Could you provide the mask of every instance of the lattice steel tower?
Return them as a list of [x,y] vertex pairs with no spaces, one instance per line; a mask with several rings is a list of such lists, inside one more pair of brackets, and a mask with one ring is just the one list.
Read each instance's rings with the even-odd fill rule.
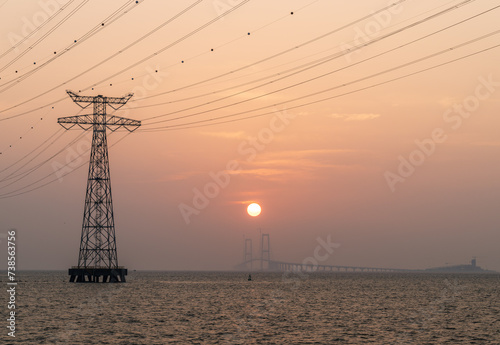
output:
[[83,219],[78,265],[69,269],[70,282],[99,282],[102,276],[102,282],[125,282],[126,268],[118,266],[112,198],[106,130],[114,131],[121,127],[131,132],[135,130],[141,125],[140,121],[114,116],[107,117],[106,111],[107,105],[116,110],[125,105],[132,96],[132,93],[120,98],[115,97],[93,96],[81,96],[69,90],[67,92],[73,101],[83,109],[93,105],[93,114],[58,118],[58,123],[68,130],[76,125],[85,130],[92,128],[93,132]]

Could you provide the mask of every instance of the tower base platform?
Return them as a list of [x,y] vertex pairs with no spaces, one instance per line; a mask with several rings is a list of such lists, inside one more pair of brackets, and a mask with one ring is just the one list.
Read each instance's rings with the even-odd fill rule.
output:
[[73,267],[69,269],[70,282],[85,283],[100,283],[98,282],[107,283],[107,282],[114,283],[122,283],[126,282],[125,277],[128,273],[126,268],[121,267],[113,268],[89,267]]

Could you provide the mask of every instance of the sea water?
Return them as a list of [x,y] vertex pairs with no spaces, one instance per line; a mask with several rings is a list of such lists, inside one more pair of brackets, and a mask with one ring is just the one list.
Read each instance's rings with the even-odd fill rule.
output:
[[[67,272],[37,272],[18,272],[16,292],[16,327],[15,338],[7,336],[7,291],[0,294],[3,324],[1,338],[5,344],[500,344],[500,275],[463,274],[369,273],[272,273],[252,272],[253,281],[247,281],[248,273],[228,272],[129,272],[126,283],[120,284],[69,283]],[[7,279],[2,275],[2,284],[7,288]]]

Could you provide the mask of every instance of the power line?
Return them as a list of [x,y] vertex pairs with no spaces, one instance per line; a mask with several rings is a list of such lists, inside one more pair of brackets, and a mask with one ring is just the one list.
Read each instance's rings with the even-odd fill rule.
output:
[[70,0],[59,9],[58,9],[56,13],[55,13],[46,20],[32,31],[20,40],[9,49],[0,55],[0,59],[22,44],[31,37],[48,24],[55,18],[65,10],[68,6],[72,4],[75,0]]
[[[215,80],[255,66],[262,63],[273,59],[315,42],[345,29],[384,11],[386,11],[395,6],[397,6],[409,0],[400,0],[379,10],[361,18],[319,36],[288,49],[284,50],[280,52],[255,62],[210,78],[197,82],[178,88],[157,94],[136,99],[135,101],[137,101],[155,97],[175,92],[203,84],[207,82]],[[476,1],[474,0],[467,0],[470,1]]]
[[[196,2],[179,12],[162,24],[131,44],[114,54],[110,57],[102,61],[97,64],[73,77],[58,85],[31,98],[26,101],[22,102],[10,107],[2,110],[0,113],[8,111],[18,107],[23,104],[30,102],[43,96],[57,89],[78,78],[94,69],[118,55],[123,51],[124,51],[143,40],[158,30],[179,17],[198,4],[204,0],[197,0]],[[1,119],[0,121],[8,120],[25,115],[31,112],[46,107],[44,106],[28,111]],[[59,102],[67,99],[67,97],[63,97],[49,104],[52,105]],[[82,90],[86,90],[91,87],[89,87]],[[79,41],[81,44],[81,38]]]
[[[61,53],[54,52],[54,56],[47,61],[40,65],[34,69],[21,76],[10,81],[0,85],[0,87],[6,86],[2,89],[0,89],[0,93],[5,91],[16,85],[29,77],[34,74],[77,46],[81,44],[104,28],[107,27],[127,13],[130,10],[125,8],[132,3],[138,4],[138,1],[128,0],[125,4],[115,11],[93,28],[82,36],[74,40],[74,42],[64,49],[63,49]],[[124,12],[120,13],[123,9],[126,9]],[[4,111],[12,109],[12,108],[2,110]],[[106,23],[108,25],[103,25]]]
[[[23,191],[22,190],[32,186],[50,177],[54,173],[51,173],[40,179],[23,187],[13,191],[6,193],[0,195],[0,199],[4,199],[21,195],[29,193],[44,187],[51,184],[72,173],[76,171],[82,167],[88,164],[88,161],[86,161],[70,171],[59,176],[39,186]],[[57,169],[55,172],[59,171],[66,167],[73,162],[78,159],[84,154],[89,150],[81,154],[70,161],[66,164]],[[110,146],[109,148],[111,148],[120,142],[131,134],[130,132],[127,132],[126,135]],[[115,132],[113,132],[108,136],[110,136]],[[82,135],[86,132],[84,132],[80,135]]]
[[[269,57],[265,59],[256,62],[242,67],[237,70],[238,71],[245,69],[278,56],[282,55],[287,52],[293,51],[295,49],[318,40],[327,36],[342,29],[340,28],[335,30],[317,37],[304,43],[300,45]],[[376,14],[386,10],[393,6],[398,5],[407,0],[401,0],[397,2],[371,14],[351,23],[352,24],[368,18]],[[228,74],[236,72],[236,70],[203,81],[180,88],[173,90],[168,91],[168,93],[180,90],[189,87],[207,82],[207,81],[216,79]],[[1,121],[10,119],[25,115],[31,112],[44,108],[45,106],[40,107],[1,119],[0,120]],[[73,80],[73,78],[43,93],[28,100],[28,102],[33,100],[52,91],[61,86]],[[66,96],[49,104],[52,105],[62,101],[66,99]],[[27,102],[23,102],[7,109],[2,110],[7,111]],[[147,98],[159,96],[166,93],[161,93],[153,96],[145,97]],[[347,25],[342,28],[348,27],[350,25]],[[125,70],[121,70],[118,74],[124,71]],[[139,63],[132,65],[134,66]],[[468,3],[469,1],[465,1]]]
[[[183,41],[229,14],[250,1],[251,0],[244,0],[244,1],[228,10],[220,15],[194,30],[172,43],[152,54],[116,73],[92,85],[82,89],[84,91],[89,89],[134,67],[146,61]],[[166,22],[159,26],[121,50],[109,57],[105,59],[81,73],[69,80],[57,86],[49,91],[49,92],[89,72],[122,53],[124,51],[135,45],[163,27],[179,17],[204,0],[198,0],[184,10],[174,16]],[[0,93],[7,89],[8,88],[0,89]],[[6,110],[13,109],[10,108]]]
[[[11,180],[15,179],[15,180],[1,187],[4,188],[9,186],[28,176],[35,171],[45,164],[51,159],[58,155],[68,147],[78,140],[80,138],[76,138],[48,159],[42,162],[27,170],[16,175],[12,176],[14,174],[38,157],[35,156],[29,160],[24,164],[20,167],[4,178],[0,180],[0,183]],[[41,151],[41,153],[45,151],[63,136],[65,132],[62,132],[58,137],[49,144],[46,148]]]
[[[188,123],[152,128],[141,130],[145,132],[162,131],[176,129],[184,129],[201,127],[255,118],[267,115],[274,114],[270,112],[250,116],[242,118],[203,125],[198,125],[203,123],[210,122],[215,120],[229,118],[267,108],[274,107],[298,100],[310,97],[350,85],[358,82],[396,70],[438,55],[442,53],[456,49],[457,46],[420,59],[415,60],[409,63],[404,64],[379,73],[331,88],[320,91],[297,98],[291,101],[286,101],[263,107],[230,115],[221,116],[209,119],[195,121]],[[414,72],[385,81],[351,91],[338,95],[332,96],[290,107],[286,109],[294,109],[318,103],[337,98],[373,88],[428,71],[483,53],[494,49],[500,47],[500,44],[492,46],[461,57]],[[494,33],[487,35],[488,37],[494,34],[500,33],[500,29]],[[458,45],[463,46],[464,44]]]
[[[359,22],[369,18],[377,14],[399,5],[409,0],[400,0],[392,4],[348,24],[334,30],[321,35],[299,45],[253,63],[223,74],[189,85],[152,96],[144,97],[136,100],[139,100],[159,96],[164,94],[182,90],[194,86],[199,85],[248,68],[295,50],[296,49],[312,43],[333,34]],[[87,87],[81,90],[87,90],[127,70],[132,68],[145,61],[162,52],[185,39],[228,14],[248,2],[250,0],[246,0],[207,23],[195,30],[189,33],[180,39],[156,52],[144,59],[104,79],[99,82]],[[15,108],[21,105],[34,100],[70,82],[84,74],[80,74],[26,101],[2,110],[0,112],[1,113]],[[4,118],[0,118],[0,121],[8,120],[22,116],[34,111],[41,109],[47,106],[55,104],[67,99],[66,97],[63,97],[47,105],[43,106]],[[469,0],[465,2],[476,1],[474,0]],[[88,69],[85,73],[89,71]]]
[[[329,97],[307,103],[294,106],[289,109],[293,109],[325,101],[331,99],[361,91],[401,79],[439,67],[443,66],[450,63],[464,59],[468,57],[482,53],[498,47],[499,45],[497,45],[459,58],[451,61],[402,76],[396,78],[342,94]],[[248,112],[245,112],[216,118],[175,125],[171,126],[154,128],[147,129],[146,131],[159,131],[163,128],[167,128],[166,130],[193,128],[238,121],[242,120],[266,115],[271,113],[254,115],[244,118],[234,119],[207,124],[206,122],[243,114]],[[57,179],[47,182],[42,185],[27,191],[19,192],[47,178],[46,176],[45,178],[11,192],[0,195],[1,198],[5,198],[27,193],[40,188],[56,181]],[[356,83],[364,79],[363,78],[340,86],[298,98],[294,100],[280,103],[273,105],[274,106],[295,101],[331,90],[337,88],[344,87],[348,85]],[[397,67],[397,69],[409,66],[410,65],[438,55],[444,53],[444,50],[426,57]],[[446,51],[452,50],[471,43],[473,41],[469,41],[448,49]],[[387,70],[370,76],[370,78],[387,73],[393,70]],[[498,33],[497,31],[476,39],[477,40],[491,36]],[[269,107],[260,108],[252,110],[253,111],[269,108]],[[110,147],[113,146],[125,138],[124,137]],[[77,169],[86,164],[85,162],[77,168]],[[70,173],[62,175],[65,176]],[[458,25],[457,23],[452,26]]]
[[[408,26],[403,29],[373,40],[364,44],[352,47],[348,52],[343,54],[335,53],[307,63],[270,75],[237,85],[198,95],[170,101],[133,107],[129,107],[126,109],[136,109],[152,107],[156,106],[176,103],[212,95],[251,84],[278,76],[313,65],[312,67],[305,69],[293,74],[276,79],[264,84],[259,85],[258,87],[262,87],[309,69],[331,61],[342,56],[363,48],[411,27],[412,26]],[[374,58],[392,51],[403,47],[441,32],[469,21],[494,10],[500,7],[500,5],[473,16],[430,34],[413,41],[400,46],[394,49],[389,50],[384,53],[375,56],[370,59]],[[182,111],[188,110],[193,108],[187,108],[174,112],[161,115],[159,116],[165,116]],[[240,93],[215,100],[219,101],[229,97],[239,95]],[[256,88],[251,88],[243,91],[242,93],[250,91]],[[147,118],[142,121],[146,121],[153,118]],[[207,103],[204,103],[199,106],[207,105]],[[363,61],[368,61],[369,59],[367,59]]]
[[[214,100],[165,114],[154,116],[144,119],[143,121],[159,118],[208,105],[213,103],[239,95],[276,82],[306,71],[352,52],[383,40],[435,18],[447,13],[457,7],[453,6],[445,10],[404,27],[349,50],[331,55],[328,59],[322,59],[314,65],[306,67],[298,71],[242,91]],[[327,76],[352,67],[394,51],[424,39],[470,20],[500,7],[500,5],[471,17],[458,23],[452,25],[394,48],[366,59],[342,68],[334,70],[306,80],[269,92],[226,105],[198,112],[169,119],[152,122],[144,125],[145,126],[165,122],[173,121],[200,115],[234,106],[271,95]]]
[[[6,69],[20,59],[40,43],[65,22],[69,19],[81,9],[89,0],[85,0],[69,13],[47,32],[43,35],[31,45],[28,47],[9,62],[0,68],[0,73]],[[4,53],[0,57],[1,58],[11,51],[18,47],[22,43],[25,41],[42,28],[63,11],[66,7],[70,5],[74,0],[67,3],[58,11],[54,15],[50,17],[38,27],[19,42]]]
[[[197,0],[197,1],[183,10],[172,17],[168,20],[130,44],[108,57],[82,72],[63,83],[54,88],[57,88],[84,75],[107,62],[112,59],[121,54],[142,41],[179,17],[184,14],[204,0]],[[52,91],[53,89],[49,90]]]
[[125,68],[105,78],[100,81],[89,86],[81,90],[87,90],[92,87],[94,87],[107,80],[121,74],[126,71],[162,53],[185,40],[202,30],[216,22],[226,16],[235,11],[250,1],[251,0],[243,0],[238,4],[234,6],[218,16],[202,25],[196,29],[192,31],[175,41],[157,51]]
[[[414,72],[401,76],[392,79],[338,95],[333,96],[294,106],[288,109],[294,109],[322,102],[369,89],[389,83],[418,74],[438,68],[488,51],[500,47],[500,43],[488,48],[439,64]],[[222,121],[215,123],[201,125],[200,122],[212,121],[216,119],[197,121],[189,124],[169,126],[167,130],[178,129],[184,129],[201,127],[218,124],[239,121],[272,114],[272,112],[262,114],[254,115],[244,118]],[[12,197],[28,193],[48,185],[58,180],[60,177],[52,180],[44,184],[22,192],[20,191],[48,178],[51,174],[32,183],[14,191],[0,195],[0,199]],[[394,70],[412,64],[417,61],[421,61],[428,58],[428,56],[394,68],[390,70]],[[492,33],[460,45],[458,46],[463,46],[468,43],[474,41],[496,34]],[[88,163],[85,162],[73,170],[61,176],[63,177],[75,171]],[[131,133],[127,133],[127,135],[123,137],[111,146],[112,147],[129,135]],[[215,119],[225,118],[236,115],[235,113],[234,115],[223,116]],[[81,155],[66,164],[68,165],[81,156]],[[377,75],[390,71],[388,70],[383,72],[377,73]],[[435,56],[441,53],[440,51],[439,53],[433,54],[430,56]],[[456,49],[456,47],[446,49],[448,50]],[[185,126],[181,128],[175,128],[173,127]],[[314,94],[322,93],[326,91],[322,91]],[[311,95],[300,97],[303,98],[308,97]],[[156,129],[149,129],[148,131],[152,131]],[[286,101],[281,104],[287,103]],[[500,31],[499,29],[496,33]]]
[[[0,171],[0,173],[8,169],[16,164],[20,161],[36,151],[37,149],[41,147],[51,139],[58,133],[62,131],[61,135],[54,140],[47,146],[43,149],[34,157],[17,169],[2,179],[1,178],[0,183],[17,178],[18,179],[6,185],[1,187],[4,188],[13,184],[26,177],[50,161],[79,140],[85,135],[85,131],[81,133],[67,144],[61,149],[43,161],[25,171],[13,176],[12,175],[37,158],[64,135],[68,131],[65,131],[61,128],[52,135],[46,140],[36,148],[26,155],[21,159],[17,161],[10,166]],[[53,166],[55,172],[67,167],[70,164],[85,154],[88,150],[81,153],[76,157],[71,160],[65,164],[58,167]],[[77,114],[78,115],[85,109],[80,109]],[[108,115],[112,115],[117,111],[115,110]],[[110,135],[114,133],[113,131]]]
[[[62,101],[67,100],[67,96],[42,106],[14,115],[8,117],[2,118],[0,118],[0,122],[3,121],[9,120],[15,118],[34,112],[54,105]],[[20,103],[13,107],[17,107],[25,103],[23,102],[21,103]],[[10,108],[6,110],[13,109],[11,108]]]
[[[241,35],[236,38],[224,43],[214,47],[209,50],[202,50],[204,51],[193,56],[187,58],[183,58],[182,61],[190,61],[200,57],[218,50],[218,49],[226,46],[239,40],[248,37],[247,33],[243,34],[245,35]],[[251,29],[249,32],[255,33],[280,21],[286,18],[290,17],[290,13],[289,13],[276,19],[266,24],[255,29]],[[315,3],[319,2],[321,0],[314,0],[292,12],[290,12],[295,14],[304,9],[310,6]],[[124,79],[120,81],[114,82],[113,81],[113,85],[128,82],[130,78],[128,79]],[[179,64],[177,61],[176,63],[168,65],[164,68],[169,68],[175,66]],[[141,77],[149,74],[147,72],[146,74],[139,75],[136,77]],[[132,98],[129,102],[130,103],[136,102]],[[127,109],[135,109],[135,107],[127,107]]]
[[[333,54],[289,69],[270,75],[236,85],[202,94],[169,101],[132,107],[126,107],[130,110],[157,106],[176,103],[203,97],[219,93],[265,80],[291,72],[325,60],[333,56]],[[285,63],[265,69],[261,71],[250,73],[246,75],[233,78],[234,79],[225,80],[225,82],[235,79],[239,79],[252,75],[285,66],[307,58],[313,56],[318,55],[326,51],[332,50],[335,48],[329,48],[319,53],[315,53],[295,60],[294,61]],[[293,12],[294,13],[315,3],[320,0],[316,0]],[[407,21],[426,13],[432,12],[432,9],[425,12],[405,20],[403,22]],[[259,30],[270,25],[269,23],[257,29],[251,31],[253,32]],[[438,6],[437,8],[445,7],[447,5],[456,1],[451,1],[446,4]],[[136,102],[145,99],[145,98],[138,98],[137,100],[131,100],[130,103]],[[163,94],[156,94],[146,98],[153,98]],[[221,45],[221,47],[239,39],[239,38],[234,40]],[[284,16],[272,22],[272,24],[286,17]],[[199,54],[196,57],[206,54],[207,52]],[[396,25],[392,25],[385,28],[387,29]],[[221,81],[212,84],[221,83]],[[175,65],[170,65],[170,67]],[[350,42],[354,43],[355,41]]]
[[0,150],[0,155],[1,155],[8,150],[12,148],[12,146],[16,145],[16,142],[21,140],[25,138],[28,134],[29,133],[33,131],[48,113],[48,110],[47,112],[42,118],[41,116],[37,122],[30,126],[28,126],[29,128],[20,135],[17,140],[8,145],[9,147],[2,150]]
[[[13,167],[26,158],[32,154],[41,147],[48,141],[56,135],[61,130],[57,130],[56,132],[49,136],[49,138],[48,138],[39,145],[37,146],[27,154],[23,156],[16,161],[10,165],[0,170],[0,173],[2,173],[7,170],[8,170]],[[2,181],[4,180],[0,180],[0,182]],[[9,174],[7,177],[10,176]]]

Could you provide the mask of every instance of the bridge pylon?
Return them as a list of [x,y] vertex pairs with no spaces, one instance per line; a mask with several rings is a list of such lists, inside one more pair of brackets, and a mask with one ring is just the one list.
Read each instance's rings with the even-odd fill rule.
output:
[[261,237],[261,269],[262,271],[270,269],[270,262],[271,258],[270,253],[270,239],[269,234],[262,234]]

